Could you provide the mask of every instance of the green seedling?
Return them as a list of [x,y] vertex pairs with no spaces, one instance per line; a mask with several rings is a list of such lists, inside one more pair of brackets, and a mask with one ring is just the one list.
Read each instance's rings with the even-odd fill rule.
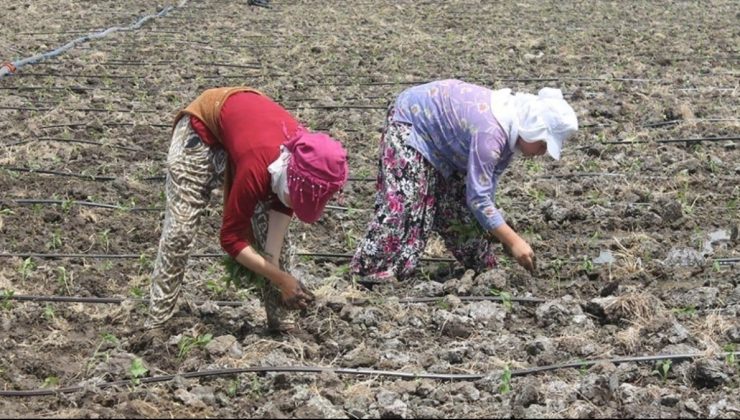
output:
[[524,164],[526,169],[529,174],[537,174],[541,172],[542,172],[542,166],[540,162],[536,160],[532,159],[527,159]]
[[42,388],[56,387],[57,386],[59,382],[59,378],[55,376],[52,375],[45,378],[43,384],[42,383]]
[[507,364],[502,373],[500,378],[501,380],[501,384],[499,387],[499,392],[502,394],[506,394],[512,391],[511,383],[512,373],[509,365]]
[[587,363],[585,361],[581,360],[581,364],[579,368],[579,372],[580,376],[584,376],[587,374],[589,367]]
[[65,290],[69,291],[68,282],[68,276],[67,271],[65,267],[59,266],[61,267],[57,267],[56,272],[56,280],[59,286],[64,288]]
[[2,291],[2,293],[0,293],[0,307],[5,310],[9,310],[11,309],[13,305],[12,298],[14,296],[15,292],[12,290],[7,290],[7,289]]
[[61,237],[61,231],[58,229],[52,233],[49,241],[47,244],[47,248],[51,250],[55,250],[60,249],[63,243]]
[[545,201],[546,197],[546,193],[543,191],[536,188],[531,188],[528,192],[531,197],[538,203],[541,203]]
[[444,298],[440,298],[436,301],[435,305],[440,309],[445,310],[449,310],[450,308],[450,304]]
[[652,373],[657,375],[661,378],[663,382],[666,382],[672,363],[670,359],[662,360],[656,363],[656,369]]
[[494,296],[500,297],[502,304],[504,308],[507,312],[511,312],[513,308],[512,297],[509,292],[501,291],[495,288],[491,288],[491,294]]
[[203,335],[198,335],[197,337],[183,336],[178,343],[178,358],[182,359],[195,347],[205,347],[212,339],[212,334],[205,334]]
[[230,381],[227,387],[226,392],[229,397],[233,398],[236,396],[241,384],[240,380],[241,379],[237,378],[231,381]]
[[223,258],[221,262],[226,272],[225,276],[221,279],[225,282],[227,288],[233,284],[237,289],[257,289],[261,290],[267,286],[267,280],[262,276],[248,269],[229,256]]
[[54,309],[50,306],[52,305],[46,305],[44,308],[43,312],[43,316],[47,321],[51,321],[55,318],[55,314]]
[[143,272],[149,272],[151,271],[153,267],[153,263],[151,259],[145,254],[141,254],[139,257],[139,275]]
[[226,289],[220,282],[212,280],[208,280],[206,283],[206,288],[216,295],[220,295],[224,293]]
[[562,270],[562,268],[565,264],[563,260],[559,258],[557,258],[551,262],[550,266],[557,279],[560,279]]
[[142,287],[138,286],[132,286],[129,291],[131,296],[135,298],[143,298],[146,292],[145,291]]
[[350,268],[348,264],[343,264],[341,265],[336,267],[333,272],[333,275],[337,277],[343,277],[349,273]]
[[721,265],[719,261],[718,260],[714,260],[712,266],[712,270],[715,272],[720,272],[721,270]]
[[62,200],[61,208],[64,213],[69,213],[69,212],[71,208],[75,203],[75,201],[71,199],[64,199],[66,200]]
[[110,229],[105,229],[107,230],[102,231],[99,235],[101,242],[103,245],[106,252],[109,252],[110,241],[109,238]]
[[32,257],[27,257],[21,264],[21,268],[20,266],[19,272],[21,275],[22,280],[26,280],[30,275],[36,268],[36,265],[31,258]]
[[591,273],[593,270],[593,262],[585,256],[581,265],[582,270],[586,272],[587,273]]
[[734,343],[730,343],[726,345],[725,345],[723,349],[727,353],[725,357],[725,361],[728,366],[730,367],[734,367],[739,362],[736,357],[735,355],[736,349],[736,344]]
[[135,358],[131,363],[129,370],[129,373],[132,379],[133,385],[138,385],[140,382],[140,378],[144,377],[147,374],[148,370],[144,365],[142,360],[139,358]]
[[251,382],[250,390],[253,395],[257,397],[261,397],[263,391],[261,382],[257,376],[253,376]]
[[672,312],[677,315],[682,315],[686,316],[691,317],[696,314],[696,308],[693,304],[689,306],[677,308],[672,309]]

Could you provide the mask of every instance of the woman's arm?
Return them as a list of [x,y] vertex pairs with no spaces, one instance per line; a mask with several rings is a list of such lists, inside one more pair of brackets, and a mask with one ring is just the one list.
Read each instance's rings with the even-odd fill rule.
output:
[[252,246],[247,246],[240,251],[236,258],[237,262],[256,273],[265,277],[281,290],[283,301],[286,306],[304,308],[313,300],[313,295],[296,279],[290,274],[279,269],[279,267],[266,259],[252,248]]
[[523,267],[532,273],[536,268],[536,262],[534,253],[530,245],[523,239],[507,224],[504,223],[492,229],[488,232],[498,239],[504,246],[508,248],[518,263]]
[[279,261],[284,241],[285,236],[288,230],[292,217],[281,212],[273,210],[269,210],[268,215],[269,218],[267,236],[265,246],[265,252],[272,263],[273,264],[279,267]]

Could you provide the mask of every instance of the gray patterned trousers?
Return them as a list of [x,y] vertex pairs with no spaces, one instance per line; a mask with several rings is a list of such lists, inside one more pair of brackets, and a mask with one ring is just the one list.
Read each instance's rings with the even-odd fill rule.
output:
[[[169,319],[175,312],[188,259],[199,224],[200,218],[211,198],[211,191],[221,185],[228,156],[222,148],[212,148],[204,144],[190,126],[189,117],[185,116],[179,120],[174,130],[167,159],[167,171],[165,187],[166,201],[165,215],[157,257],[154,263],[150,293],[151,298],[147,326],[160,325]],[[262,293],[267,313],[268,325],[271,329],[279,329],[281,313],[281,294],[270,282]],[[255,238],[260,249],[264,249],[268,226],[268,215],[266,206],[262,203],[258,203],[252,221]],[[282,270],[290,269],[293,263],[294,249],[291,244],[290,235],[286,234],[280,260]]]

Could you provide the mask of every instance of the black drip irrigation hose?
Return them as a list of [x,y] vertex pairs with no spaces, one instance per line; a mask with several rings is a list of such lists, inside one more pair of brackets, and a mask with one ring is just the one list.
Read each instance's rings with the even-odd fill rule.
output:
[[740,140],[740,137],[736,136],[729,136],[727,137],[717,137],[695,138],[673,139],[645,140],[623,141],[609,141],[597,143],[603,145],[630,145],[637,144],[660,143],[685,143],[689,144],[707,142],[736,141]]
[[[502,371],[480,374],[451,374],[417,373],[398,371],[310,366],[280,366],[278,367],[256,367],[216,369],[143,378],[137,381],[141,384],[150,384],[171,381],[178,377],[187,379],[229,376],[250,373],[331,373],[339,375],[360,375],[390,377],[410,380],[425,379],[444,381],[476,381],[488,378],[495,380],[501,377]],[[667,354],[592,360],[558,364],[513,370],[510,371],[511,377],[520,377],[555,370],[590,367],[600,363],[609,363],[616,364],[661,361],[667,360],[676,361],[685,361],[703,358],[709,356],[699,353],[687,353],[683,354]],[[25,397],[48,396],[77,392],[93,389],[105,389],[115,387],[128,387],[135,383],[131,380],[121,380],[116,381],[51,389],[21,390],[6,390],[0,391],[0,396],[7,397]],[[715,357],[731,357],[740,356],[740,352],[723,352]]]
[[[176,8],[183,7],[188,0],[181,0],[177,6],[168,6],[164,8],[156,14],[144,16],[132,24],[126,27],[112,27],[105,30],[83,36],[75,39],[51,51],[23,59],[11,62],[7,62],[0,64],[0,80],[5,76],[15,74],[17,70],[27,65],[32,65],[57,56],[70,49],[91,40],[105,37],[111,33],[133,31],[139,29],[147,22],[153,19],[167,15]],[[57,77],[60,75],[53,75]]]

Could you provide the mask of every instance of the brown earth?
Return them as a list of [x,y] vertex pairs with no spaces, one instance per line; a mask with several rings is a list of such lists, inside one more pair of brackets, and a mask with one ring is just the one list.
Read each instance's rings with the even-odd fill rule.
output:
[[[270,373],[168,381],[34,398],[0,397],[0,417],[682,417],[737,418],[740,413],[738,358],[714,356],[721,351],[737,351],[740,340],[738,267],[714,260],[739,257],[740,154],[736,141],[659,143],[655,140],[738,136],[737,10],[735,2],[410,2],[272,2],[269,9],[248,6],[244,1],[189,2],[137,30],[93,40],[0,81],[0,253],[131,254],[128,259],[1,257],[0,284],[4,294],[96,297],[145,297],[160,228],[163,162],[174,112],[208,86],[252,84],[287,106],[310,128],[328,130],[349,147],[353,177],[372,178],[384,108],[403,88],[416,82],[453,77],[490,86],[535,92],[544,85],[561,88],[577,111],[582,128],[560,160],[517,160],[502,179],[497,198],[508,219],[534,246],[540,269],[533,277],[502,256],[499,270],[473,274],[447,262],[428,262],[411,282],[363,290],[347,277],[346,259],[301,256],[300,275],[318,296],[317,306],[295,316],[295,331],[276,336],[266,332],[264,312],[255,292],[225,288],[218,258],[193,258],[184,290],[188,302],[163,330],[142,331],[146,305],[133,301],[118,305],[0,301],[0,379],[3,390],[32,390],[131,379],[132,362],[139,358],[152,376],[226,367],[309,366],[377,369],[408,372],[484,374],[485,378],[472,381],[405,380],[382,376],[297,373]],[[56,48],[84,33],[130,24],[158,10],[147,1],[25,1],[0,10],[0,60],[16,60]],[[330,209],[317,225],[292,225],[301,253],[350,253],[363,233],[374,198],[372,181],[351,181],[342,209]],[[701,353],[706,356],[692,361],[609,364],[513,377],[508,394],[501,391],[503,371],[593,359],[668,353]],[[215,196],[193,252],[218,253],[219,201]],[[514,295],[544,298],[544,303],[469,302],[457,297],[491,295],[494,288]],[[23,172],[18,167],[115,178],[102,180]],[[199,301],[242,299],[243,307],[225,307]],[[430,257],[448,257],[438,239],[427,250]],[[433,303],[403,303],[405,297],[439,297]],[[24,205],[18,199],[56,199],[60,203]],[[74,200],[121,206],[109,209],[79,205]]]

